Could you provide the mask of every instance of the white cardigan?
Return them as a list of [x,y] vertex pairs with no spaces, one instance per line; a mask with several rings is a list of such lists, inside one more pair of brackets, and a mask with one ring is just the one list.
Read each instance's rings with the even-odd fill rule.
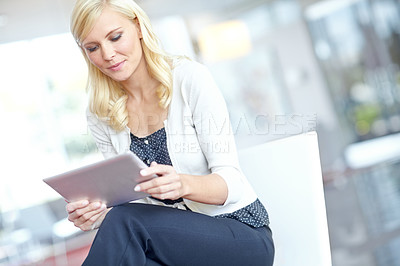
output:
[[[226,182],[228,189],[228,196],[226,202],[222,205],[214,205],[199,203],[184,198],[184,203],[193,211],[213,216],[224,213],[230,213],[248,205],[256,200],[257,196],[241,170],[238,161],[234,136],[231,128],[228,111],[223,97],[206,67],[198,63],[184,59],[177,62],[173,70],[173,96],[168,112],[168,116],[164,123],[167,136],[167,145],[172,164],[177,173],[197,175],[204,175],[215,173],[221,176]],[[88,125],[99,149],[106,158],[130,151],[131,138],[129,127],[119,133],[113,129],[105,122],[101,120],[87,110]],[[142,202],[162,205],[163,203],[146,198],[135,202]]]

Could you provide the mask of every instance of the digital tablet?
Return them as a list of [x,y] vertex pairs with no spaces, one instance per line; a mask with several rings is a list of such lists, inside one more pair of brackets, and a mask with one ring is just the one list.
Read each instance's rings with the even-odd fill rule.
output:
[[147,193],[134,191],[134,188],[137,184],[152,178],[142,178],[139,173],[141,169],[147,168],[147,165],[142,162],[134,153],[130,152],[120,155],[70,171],[54,176],[42,179],[42,180],[56,191],[69,202],[80,200],[100,201],[110,207],[149,196]]

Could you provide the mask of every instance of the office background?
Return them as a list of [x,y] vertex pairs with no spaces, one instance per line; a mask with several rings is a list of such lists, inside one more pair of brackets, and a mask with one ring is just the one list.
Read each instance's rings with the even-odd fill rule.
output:
[[[138,4],[148,13],[165,49],[170,53],[186,55],[206,65],[211,71],[227,102],[238,147],[242,148],[314,130],[318,133],[333,265],[392,266],[400,263],[400,121],[400,3],[396,0],[194,0],[137,0]],[[2,122],[0,133],[0,265],[77,265],[86,252],[94,233],[81,234],[65,220],[64,201],[40,180],[45,177],[102,159],[86,127],[85,110],[87,98],[85,92],[86,66],[78,48],[69,32],[69,17],[73,0],[0,0],[0,107]]]

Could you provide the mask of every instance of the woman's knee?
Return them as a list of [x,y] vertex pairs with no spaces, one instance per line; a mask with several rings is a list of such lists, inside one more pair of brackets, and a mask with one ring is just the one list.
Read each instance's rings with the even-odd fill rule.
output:
[[135,206],[133,206],[137,204],[132,204],[126,203],[128,204],[119,205],[114,207],[109,211],[104,220],[101,226],[102,227],[110,225],[111,226],[115,226],[116,224],[120,225],[131,220],[135,217],[138,215],[134,215],[131,213],[135,212]]

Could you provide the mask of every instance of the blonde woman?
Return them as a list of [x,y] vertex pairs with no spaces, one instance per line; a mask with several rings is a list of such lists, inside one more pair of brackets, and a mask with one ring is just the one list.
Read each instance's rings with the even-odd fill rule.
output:
[[88,89],[90,99],[87,114],[89,127],[98,147],[106,158],[127,152],[133,152],[149,166],[140,175],[158,177],[138,185],[134,190],[147,192],[151,197],[108,209],[100,202],[77,201],[67,204],[68,219],[84,231],[100,228],[83,265],[273,265],[274,247],[267,212],[241,171],[238,162],[233,134],[229,122],[229,115],[222,96],[207,69],[200,64],[182,57],[173,57],[166,54],[161,49],[145,12],[132,0],[78,0],[75,5],[71,21],[71,30],[87,62],[89,70]]

